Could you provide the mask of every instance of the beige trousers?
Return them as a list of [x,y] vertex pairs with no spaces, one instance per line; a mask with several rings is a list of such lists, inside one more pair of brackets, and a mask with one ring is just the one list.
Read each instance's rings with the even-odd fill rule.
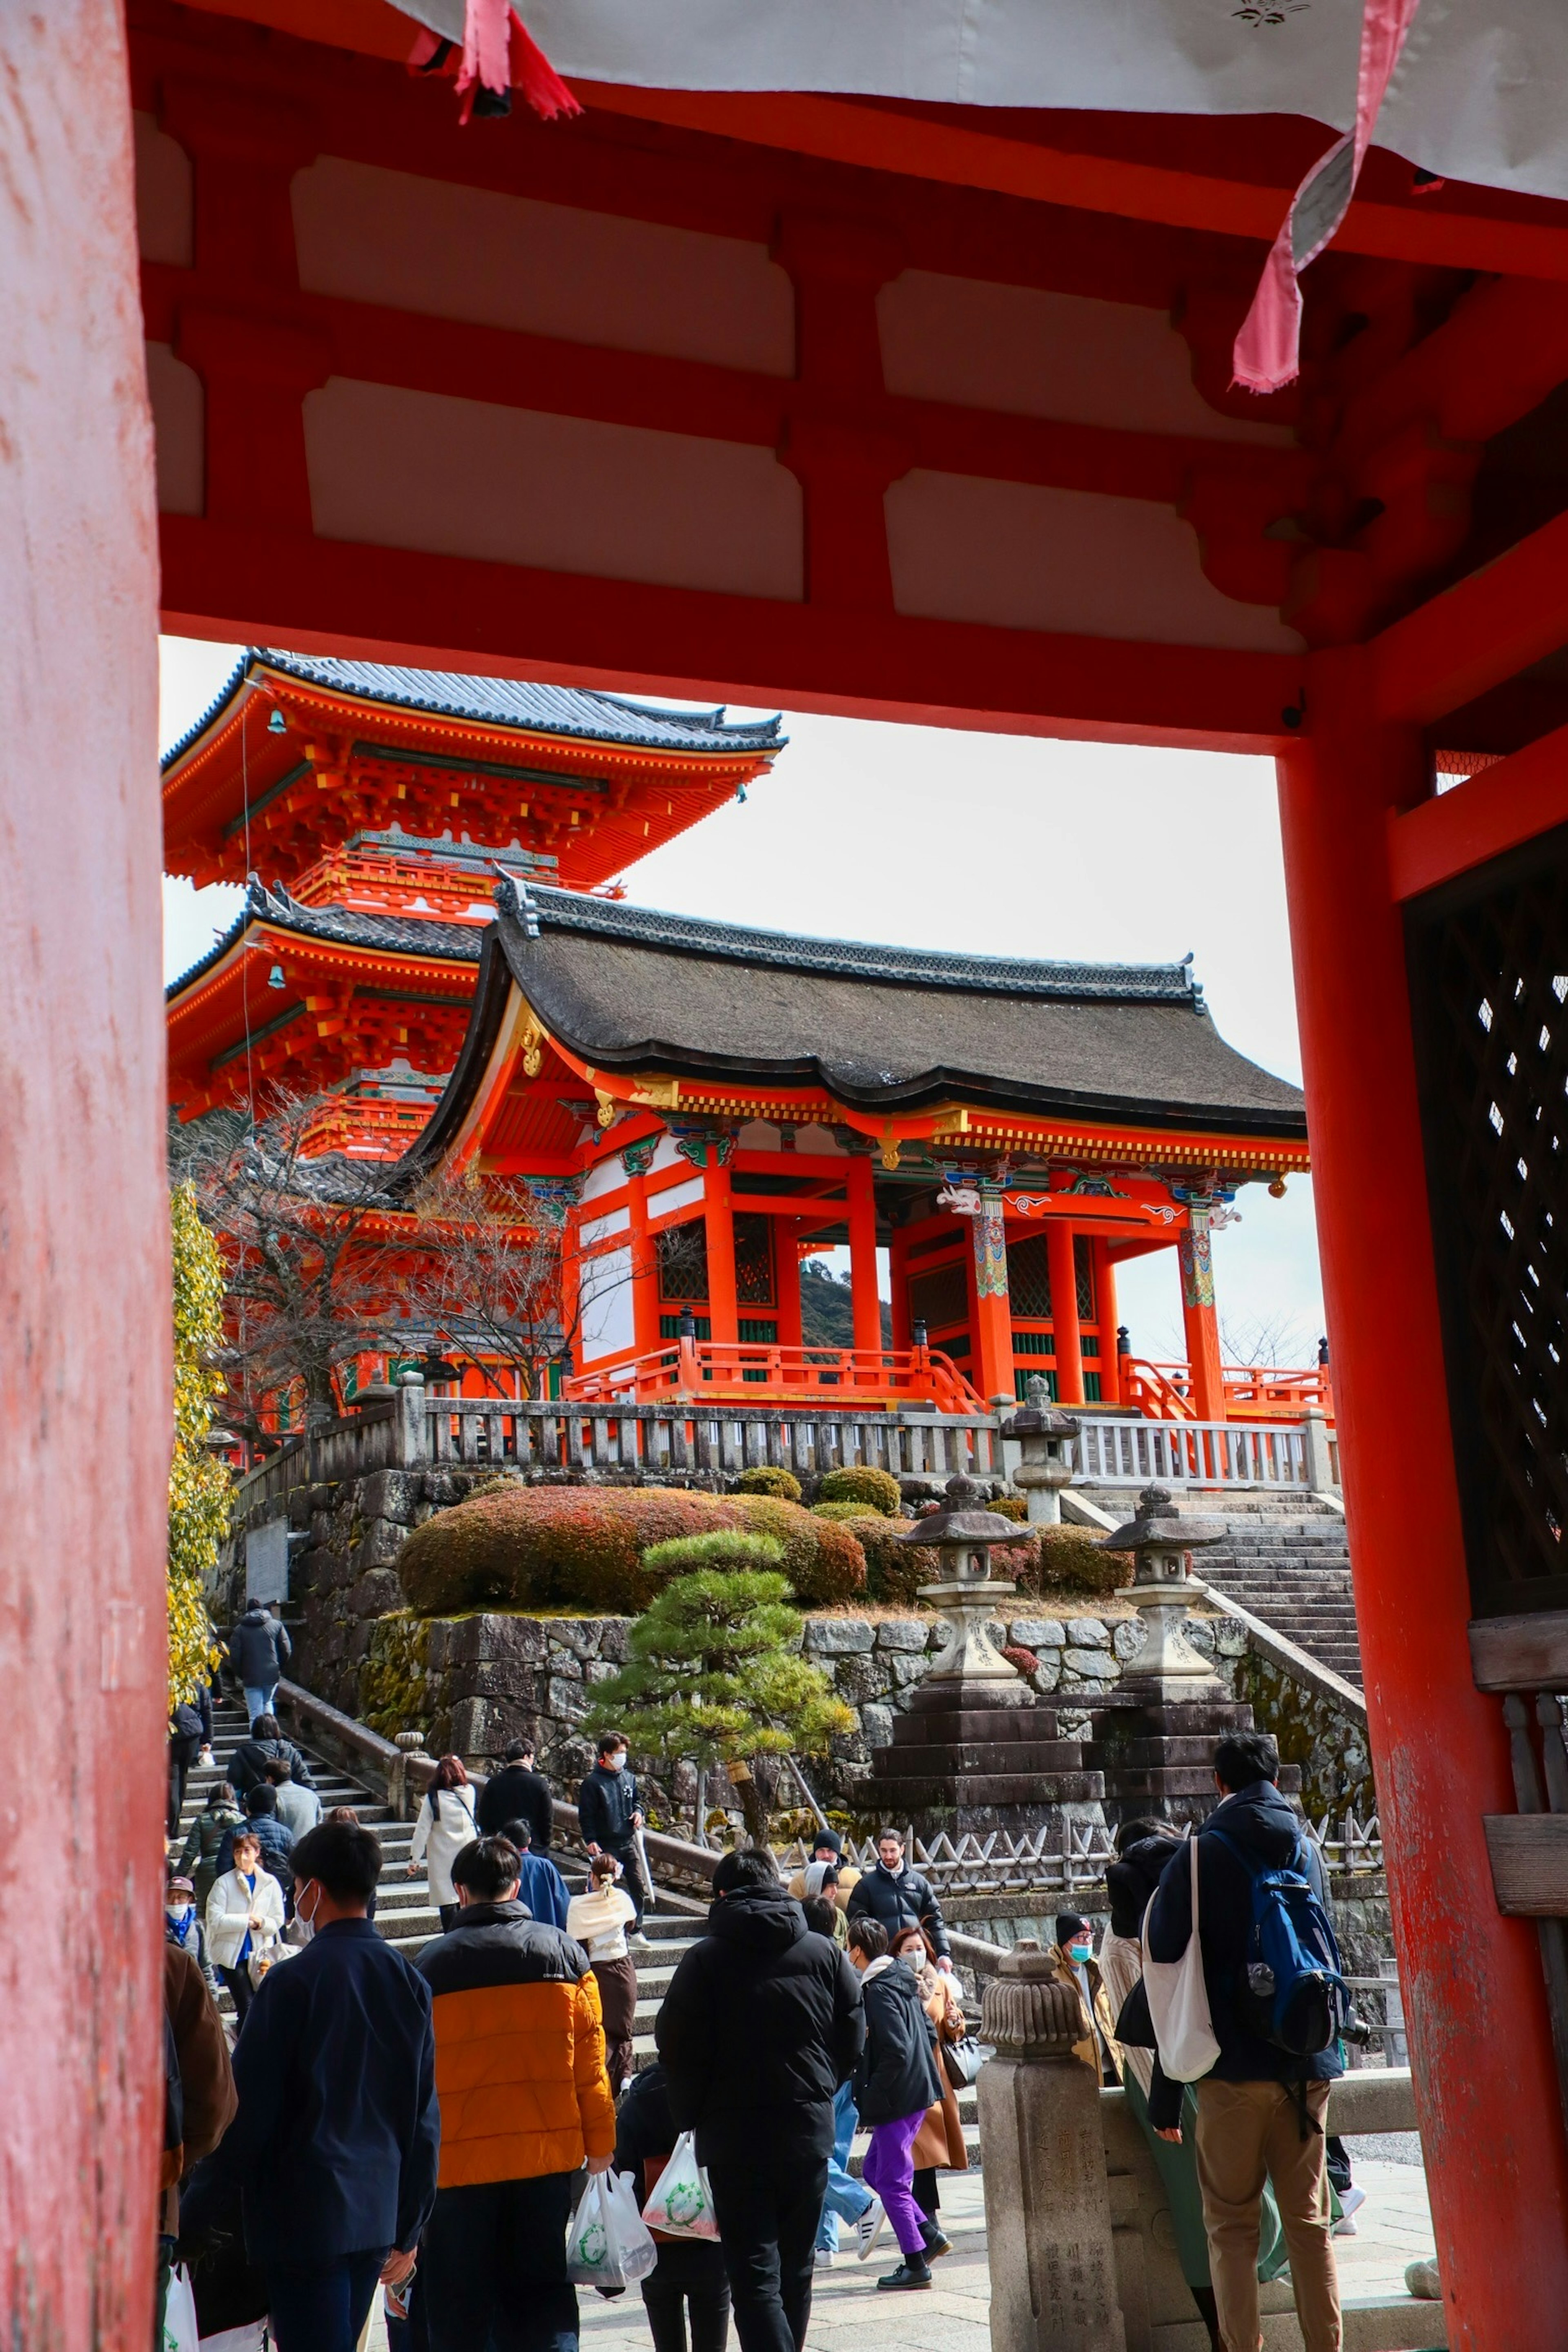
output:
[[1297,2094],[1276,2083],[1204,2080],[1197,2084],[1196,2160],[1221,2337],[1226,2352],[1258,2352],[1261,2332],[1257,2271],[1260,2199],[1266,2178],[1272,2183],[1289,2253],[1291,2281],[1306,2352],[1341,2352],[1342,2330],[1339,2292],[1325,2181],[1325,2142],[1321,2130],[1331,2085],[1310,2083],[1304,2093],[1308,2113],[1321,2127],[1302,2139]]

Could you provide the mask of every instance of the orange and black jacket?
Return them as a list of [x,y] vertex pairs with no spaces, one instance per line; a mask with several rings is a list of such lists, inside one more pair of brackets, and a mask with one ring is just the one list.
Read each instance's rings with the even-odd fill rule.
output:
[[467,1905],[451,1929],[426,1946],[416,1963],[432,1993],[441,2132],[438,2187],[444,2189],[577,2170],[586,2158],[608,2157],[616,2145],[616,2112],[607,2079],[598,1988],[584,1948],[557,1928],[535,1921],[520,1901]]

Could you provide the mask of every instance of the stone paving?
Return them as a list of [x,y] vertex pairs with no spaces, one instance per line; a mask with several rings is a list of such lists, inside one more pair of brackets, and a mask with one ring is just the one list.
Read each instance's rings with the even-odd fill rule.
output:
[[[809,2342],[822,2352],[850,2351],[854,2330],[871,2327],[909,2352],[990,2352],[989,2296],[982,2177],[976,2172],[942,2179],[942,2216],[954,2252],[935,2265],[935,2284],[928,2293],[879,2296],[874,2281],[898,2259],[887,2230],[868,2263],[841,2253],[832,2270],[816,2273]],[[1355,2237],[1336,2239],[1342,2295],[1347,2302],[1403,2292],[1405,2264],[1434,2251],[1424,2173],[1397,2142],[1401,2160],[1352,2156],[1358,2184],[1367,2192]],[[584,2292],[581,2308],[583,2352],[651,2352],[651,2341],[636,2289],[610,2304]],[[370,2352],[385,2352],[386,2336],[378,2312],[369,2339]]]

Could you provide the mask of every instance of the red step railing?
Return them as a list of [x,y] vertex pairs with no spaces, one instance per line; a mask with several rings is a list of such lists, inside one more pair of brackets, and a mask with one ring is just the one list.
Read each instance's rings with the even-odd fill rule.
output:
[[628,1350],[563,1382],[563,1396],[576,1402],[650,1402],[673,1395],[714,1396],[731,1394],[745,1401],[821,1396],[823,1402],[885,1404],[922,1401],[945,1412],[983,1412],[986,1407],[949,1358],[931,1349],[845,1349],[681,1339],[641,1354]]

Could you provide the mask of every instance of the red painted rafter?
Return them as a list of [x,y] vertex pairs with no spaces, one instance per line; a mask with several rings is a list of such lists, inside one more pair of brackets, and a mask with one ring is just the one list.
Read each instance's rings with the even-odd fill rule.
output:
[[[824,394],[810,383],[665,355],[620,351],[457,321],[433,322],[416,314],[330,298],[303,296],[300,309],[331,339],[334,373],[385,385],[612,423],[777,448],[793,421],[827,412]],[[986,478],[1068,488],[1177,506],[1194,469],[1289,511],[1305,497],[1312,462],[1307,454],[1209,437],[1134,432],[884,394],[858,402],[858,423],[896,435],[908,447],[910,465]],[[177,333],[182,271],[152,263],[142,268],[148,335],[172,341]]]
[[1467,704],[1568,643],[1568,514],[1558,516],[1496,559],[1383,631],[1371,644],[1376,707],[1382,718],[1427,724]]
[[[1272,243],[1293,191],[1139,162],[1134,155],[1110,155],[1041,145],[872,100],[796,92],[698,92],[632,88],[583,80],[573,87],[589,107],[779,148],[828,161],[1139,221]],[[1395,261],[1568,279],[1568,227],[1461,210],[1452,204],[1428,210],[1361,199],[1353,203],[1334,240],[1339,249]]]
[[1563,726],[1487,768],[1449,791],[1389,820],[1390,865],[1393,897],[1404,902],[1568,821],[1568,726]]
[[784,699],[791,707],[942,724],[1243,751],[1275,751],[1290,739],[1282,711],[1300,700],[1302,665],[1295,656],[1044,634],[730,595],[248,530],[165,514],[161,519],[163,625],[170,632],[506,676],[757,704]]

